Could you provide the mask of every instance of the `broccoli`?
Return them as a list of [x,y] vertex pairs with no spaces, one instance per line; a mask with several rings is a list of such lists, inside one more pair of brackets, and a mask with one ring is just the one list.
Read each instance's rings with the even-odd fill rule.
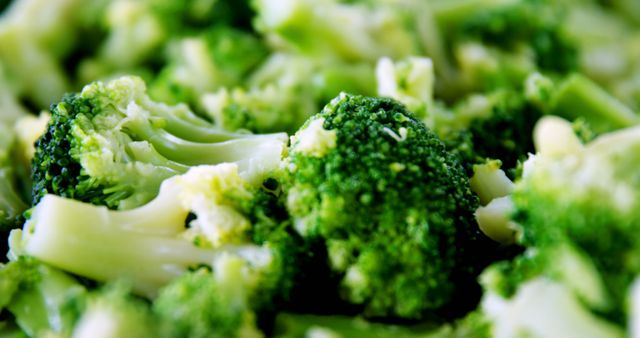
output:
[[253,135],[227,132],[194,115],[185,105],[170,106],[152,101],[145,93],[144,81],[135,77],[123,77],[106,83],[96,82],[88,85],[79,93],[68,95],[52,107],[52,119],[45,134],[37,141],[32,170],[34,205],[46,194],[54,194],[109,207],[124,209],[139,206],[153,198],[164,179],[187,171],[190,166],[226,162],[234,162],[238,164],[243,175],[253,182],[259,182],[271,170],[277,168],[286,140],[286,134]]
[[588,78],[579,74],[574,74],[555,82],[538,74],[532,74],[526,81],[525,94],[529,100],[543,109],[545,113],[557,115],[570,120],[581,118],[595,134],[599,134],[634,125],[640,123],[640,117],[628,107]]
[[94,338],[97,334],[102,338],[116,338],[124,336],[138,338],[146,338],[157,337],[158,328],[153,325],[155,319],[147,303],[131,295],[129,287],[125,282],[117,281],[89,293],[82,299],[82,304],[75,322],[72,335],[73,338]]
[[416,13],[427,18],[417,26],[421,44],[427,55],[435,60],[436,73],[442,78],[435,90],[439,96],[449,101],[453,101],[473,91],[489,91],[503,87],[518,87],[529,73],[536,70],[563,75],[577,68],[578,50],[574,41],[564,32],[563,23],[565,15],[555,2],[542,0],[509,0],[477,1],[460,0],[456,1],[434,1],[427,4],[415,1],[417,8]]
[[475,94],[461,100],[450,110],[446,108],[435,112],[433,119],[433,128],[441,137],[449,150],[457,155],[461,160],[469,177],[473,171],[473,165],[483,163],[488,159],[499,160],[511,180],[515,178],[515,169],[520,161],[526,158],[527,153],[535,151],[531,135],[534,123],[543,115],[543,111],[527,100],[521,91],[510,89],[499,89],[486,94]]
[[277,2],[261,0],[253,0],[252,4],[257,14],[255,26],[258,31],[264,34],[267,40],[284,46],[284,50],[291,50],[316,57],[325,58],[335,58],[347,61],[374,61],[383,56],[402,57],[419,52],[411,28],[411,20],[408,14],[394,6],[383,6],[373,7],[360,4],[351,4],[333,0],[314,1],[310,0]]
[[4,70],[15,95],[22,99],[26,99],[30,104],[41,109],[46,107],[53,101],[71,88],[71,82],[65,71],[63,61],[71,52],[77,41],[78,36],[77,27],[81,11],[76,10],[82,2],[77,0],[64,0],[55,2],[45,1],[15,1],[0,15],[0,44],[7,47],[0,49],[0,62],[5,66]]
[[223,26],[216,26],[196,36],[186,37],[170,45],[167,63],[150,86],[150,95],[156,99],[171,103],[188,103],[195,107],[200,108],[200,96],[205,93],[213,91],[220,88],[238,85],[267,55],[267,51],[261,40],[246,32]]
[[[635,216],[635,196],[637,183],[632,167],[640,133],[638,127],[632,127],[600,135],[584,146],[574,134],[569,123],[558,118],[545,117],[536,125],[535,134],[537,154],[525,163],[522,180],[517,182],[512,197],[515,210],[512,217],[521,228],[520,244],[537,249],[543,256],[559,246],[569,246],[576,249],[602,278],[604,299],[593,306],[608,318],[618,323],[624,323],[624,303],[627,290],[640,268],[633,258],[640,249],[637,233],[639,226]],[[580,278],[570,277],[578,282]]]
[[331,102],[319,114],[312,116],[292,138],[288,157],[285,161],[286,175],[287,206],[298,232],[308,238],[319,238],[325,240],[332,269],[341,276],[341,296],[348,302],[360,305],[368,317],[422,318],[426,312],[441,309],[455,298],[461,303],[472,302],[473,278],[483,264],[483,250],[489,242],[479,231],[473,218],[473,212],[478,204],[477,196],[471,192],[467,178],[456,158],[448,152],[439,138],[401,105],[392,99],[359,96],[342,93]]
[[350,317],[333,315],[329,316],[309,315],[293,313],[281,313],[276,317],[275,332],[274,336],[278,338],[294,338],[315,337],[338,338],[356,337],[397,338],[437,338],[431,336],[432,327],[428,325],[426,327],[407,327],[399,325],[393,325],[369,322],[359,317]]
[[257,328],[257,310],[253,300],[264,286],[260,286],[262,280],[259,272],[242,258],[226,255],[219,258],[214,265],[213,272],[202,269],[186,274],[163,289],[153,304],[153,309],[162,323],[161,327],[162,337],[172,338],[185,337],[242,337],[253,338],[264,337],[263,333]]
[[78,315],[82,311],[84,298],[88,290],[73,278],[65,273],[40,262],[36,259],[24,256],[10,262],[4,266],[0,264],[0,305],[0,317],[2,317],[3,309],[11,313],[18,327],[30,337],[40,337],[57,334],[63,337],[69,336],[73,329]]
[[[277,260],[276,248],[270,249],[272,241],[267,239],[262,245],[253,244],[249,235],[251,223],[245,214],[249,213],[256,187],[240,177],[238,166],[230,163],[213,166],[196,166],[183,175],[176,176],[163,182],[159,195],[154,200],[140,207],[124,211],[114,211],[107,208],[48,194],[33,208],[23,230],[14,230],[16,234],[12,248],[50,264],[81,276],[101,281],[108,281],[120,278],[128,278],[131,282],[135,292],[152,297],[156,294],[158,289],[183,274],[190,268],[200,265],[209,265],[221,255],[234,254],[244,257],[255,266],[266,266],[278,271],[284,270]],[[190,213],[196,216],[187,222]]]
[[[224,337],[262,336],[259,325],[268,325],[269,313],[303,300],[297,296],[309,291],[306,287],[319,287],[324,279],[300,286],[309,280],[305,274],[328,271],[314,264],[317,258],[307,257],[308,244],[294,232],[284,215],[275,215],[277,197],[263,188],[257,188],[241,178],[236,165],[227,163],[214,166],[199,166],[191,168],[186,174],[173,177],[165,181],[157,198],[142,207],[125,211],[117,211],[48,194],[34,207],[23,231],[15,230],[12,236],[12,250],[20,257],[28,255],[53,266],[86,278],[108,283],[123,280],[131,285],[134,292],[152,300],[152,319],[165,324],[158,329],[168,337],[199,337],[213,334]],[[117,299],[109,298],[105,304],[99,299],[95,312],[90,299],[76,330],[87,333],[105,316],[117,322],[117,331],[132,326],[143,331],[148,316],[141,309],[139,321],[109,314],[120,306]],[[138,306],[134,304],[121,311],[134,311]]]
[[248,79],[246,85],[230,89],[224,88],[212,93],[206,94],[202,99],[207,115],[211,117],[215,124],[231,131],[244,129],[259,133],[280,131],[295,132],[313,112],[317,111],[327,102],[343,90],[349,89],[358,94],[375,94],[371,84],[375,73],[372,67],[365,63],[347,63],[335,61],[328,62],[321,59],[311,59],[284,53],[273,53]]
[[19,169],[14,160],[16,144],[15,132],[0,122],[0,262],[4,261],[6,257],[8,247],[7,239],[10,231],[21,226],[23,221],[22,214],[28,207],[22,195],[18,185]]

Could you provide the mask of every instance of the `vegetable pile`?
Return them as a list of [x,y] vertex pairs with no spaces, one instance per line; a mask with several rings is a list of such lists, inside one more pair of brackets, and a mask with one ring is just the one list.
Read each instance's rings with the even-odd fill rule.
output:
[[231,337],[319,338],[352,337],[437,338],[476,337],[578,338],[640,337],[640,176],[635,172],[640,156],[640,2],[633,0],[61,0],[0,0],[0,337],[58,338]]

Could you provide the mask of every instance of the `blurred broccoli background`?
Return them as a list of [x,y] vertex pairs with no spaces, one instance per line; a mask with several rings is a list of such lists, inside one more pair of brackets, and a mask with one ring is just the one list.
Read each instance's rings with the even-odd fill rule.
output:
[[92,338],[141,337],[411,337],[418,338],[495,337],[561,338],[640,337],[640,179],[635,168],[640,159],[640,1],[625,0],[0,0],[0,337]]

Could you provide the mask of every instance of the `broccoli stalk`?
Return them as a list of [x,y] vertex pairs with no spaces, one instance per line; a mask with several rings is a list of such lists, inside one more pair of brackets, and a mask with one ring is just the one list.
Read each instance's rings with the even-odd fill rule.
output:
[[161,182],[167,178],[187,171],[190,166],[226,162],[238,163],[244,177],[257,184],[269,172],[277,167],[287,139],[286,134],[251,135],[224,131],[197,117],[185,105],[170,106],[152,101],[145,93],[145,86],[141,79],[134,77],[124,77],[107,83],[95,82],[85,87],[81,93],[69,95],[53,107],[52,119],[46,132],[37,142],[32,171],[34,204],[48,193],[110,207],[123,209],[132,208],[146,203],[156,195]]
[[[531,93],[550,92],[550,94],[538,94],[549,97],[549,101],[542,103],[548,113],[554,114],[572,120],[582,117],[594,132],[598,134],[632,126],[640,122],[638,115],[625,105],[591,80],[579,74],[573,74],[554,85],[549,83],[532,84],[530,89]],[[545,86],[553,86],[546,89]]]
[[[253,197],[247,182],[240,178],[236,164],[222,164],[217,166],[194,167],[186,174],[164,181],[158,197],[141,207],[124,211],[112,211],[103,206],[97,206],[52,195],[45,195],[33,209],[20,238],[15,241],[21,252],[38,258],[52,265],[79,275],[106,282],[121,277],[131,279],[135,291],[152,297],[159,288],[187,271],[191,267],[210,264],[223,254],[234,254],[245,257],[256,265],[268,265],[272,260],[270,250],[250,243],[245,233],[249,224],[239,209]],[[189,229],[184,228],[190,211],[196,215]]]

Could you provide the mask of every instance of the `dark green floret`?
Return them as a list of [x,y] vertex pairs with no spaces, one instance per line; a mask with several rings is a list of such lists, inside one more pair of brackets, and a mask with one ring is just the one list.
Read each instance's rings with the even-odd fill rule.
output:
[[479,249],[485,242],[474,221],[473,213],[478,204],[477,197],[470,191],[467,177],[456,157],[448,152],[440,139],[401,105],[392,99],[357,96],[343,93],[326,106],[320,113],[310,118],[292,139],[288,161],[288,208],[293,217],[296,229],[305,237],[323,239],[327,246],[331,268],[341,276],[341,295],[344,300],[361,306],[368,317],[421,318],[427,311],[441,309],[455,298],[472,303],[470,293],[473,277],[483,263]]

